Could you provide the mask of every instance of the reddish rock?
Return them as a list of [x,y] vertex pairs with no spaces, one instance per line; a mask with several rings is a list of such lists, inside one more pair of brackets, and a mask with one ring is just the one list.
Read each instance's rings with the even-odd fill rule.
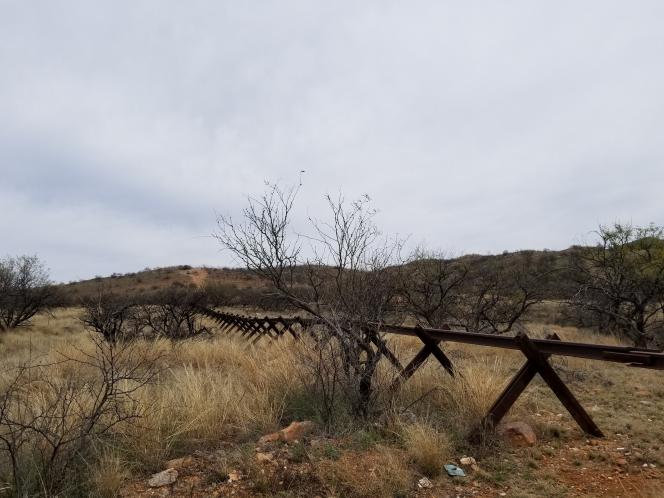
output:
[[519,447],[528,446],[534,446],[537,442],[537,438],[535,433],[531,426],[524,422],[520,421],[510,422],[503,424],[499,431],[501,435],[508,439],[512,445]]
[[291,442],[302,439],[307,434],[313,431],[314,427],[314,423],[310,421],[304,421],[300,422],[294,421],[287,427],[277,432],[263,436],[258,440],[261,444],[278,441]]

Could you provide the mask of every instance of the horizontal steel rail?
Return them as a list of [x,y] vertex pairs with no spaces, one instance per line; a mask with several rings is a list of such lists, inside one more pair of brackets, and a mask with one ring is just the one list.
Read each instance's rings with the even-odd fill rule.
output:
[[[530,339],[539,351],[544,354],[564,356],[626,364],[636,367],[664,370],[664,352],[658,350],[601,344],[583,343],[545,339]],[[463,330],[454,330],[404,326],[385,324],[372,324],[373,329],[382,333],[419,337],[422,332],[433,340],[440,341],[461,343],[515,350],[520,350],[520,345],[514,336],[499,335],[470,332]],[[288,318],[280,317],[265,317],[261,318],[245,316],[202,308],[201,312],[216,320],[231,320],[237,323],[252,324],[258,321],[272,325],[281,324],[287,328],[296,325],[307,327],[322,323],[316,319],[297,317]]]
[[[631,366],[664,370],[664,352],[658,350],[634,348],[627,346],[619,346],[540,339],[531,339],[539,351],[545,354],[565,356],[629,364]],[[456,330],[448,330],[428,328],[420,328],[423,332],[433,339],[451,342],[470,344],[507,349],[519,350],[520,346],[513,336],[485,334]],[[401,335],[416,336],[415,327],[410,327],[390,325],[380,325],[379,331]]]

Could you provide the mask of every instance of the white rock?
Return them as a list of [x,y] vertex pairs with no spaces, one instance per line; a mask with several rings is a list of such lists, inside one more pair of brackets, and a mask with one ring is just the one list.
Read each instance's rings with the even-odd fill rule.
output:
[[463,465],[473,465],[477,463],[475,459],[472,457],[464,457],[460,459],[460,463]]
[[149,487],[160,487],[172,484],[177,480],[178,476],[178,471],[171,468],[155,474],[151,476],[147,483]]
[[418,481],[418,487],[424,489],[428,489],[433,487],[432,483],[428,478],[424,477]]

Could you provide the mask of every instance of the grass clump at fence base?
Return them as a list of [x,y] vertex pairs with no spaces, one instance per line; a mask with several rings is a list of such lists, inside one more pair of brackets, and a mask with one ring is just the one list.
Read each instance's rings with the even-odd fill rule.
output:
[[410,458],[418,469],[425,475],[429,477],[435,477],[441,473],[444,465],[453,458],[454,452],[448,437],[446,434],[439,432],[430,426],[420,422],[404,425],[401,431],[404,444]]

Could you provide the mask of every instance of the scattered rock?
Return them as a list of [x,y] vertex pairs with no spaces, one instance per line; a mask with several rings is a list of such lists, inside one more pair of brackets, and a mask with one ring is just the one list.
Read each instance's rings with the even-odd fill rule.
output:
[[274,454],[270,452],[258,452],[256,455],[257,460],[262,463],[265,462],[273,462],[274,460]]
[[259,443],[262,444],[279,441],[283,441],[287,443],[302,439],[302,437],[311,432],[312,432],[315,426],[313,422],[309,421],[304,421],[300,422],[294,421],[287,427],[277,432],[271,434],[265,435],[259,439]]
[[281,437],[281,433],[280,432],[276,432],[274,433],[269,434],[262,436],[259,440],[259,444],[263,444],[273,442],[279,441]]
[[194,459],[190,456],[178,458],[170,460],[166,464],[166,469],[181,469],[190,466],[194,463]]
[[290,442],[302,439],[302,437],[309,433],[313,431],[314,427],[314,423],[310,421],[305,421],[301,422],[293,422],[286,428],[281,431],[282,440],[286,442]]
[[155,474],[151,476],[147,483],[149,487],[160,487],[172,484],[177,480],[178,476],[178,471],[170,468]]
[[477,463],[475,459],[472,457],[464,457],[460,459],[460,463],[463,465],[469,465],[471,466],[476,464]]
[[499,432],[510,441],[512,445],[520,447],[523,446],[533,446],[537,443],[537,438],[535,433],[531,426],[524,422],[520,421],[510,422],[503,424]]
[[428,478],[424,477],[418,481],[418,487],[424,489],[429,489],[433,487],[432,483]]
[[239,471],[235,470],[228,473],[228,482],[236,482],[240,480],[241,480],[241,474]]

